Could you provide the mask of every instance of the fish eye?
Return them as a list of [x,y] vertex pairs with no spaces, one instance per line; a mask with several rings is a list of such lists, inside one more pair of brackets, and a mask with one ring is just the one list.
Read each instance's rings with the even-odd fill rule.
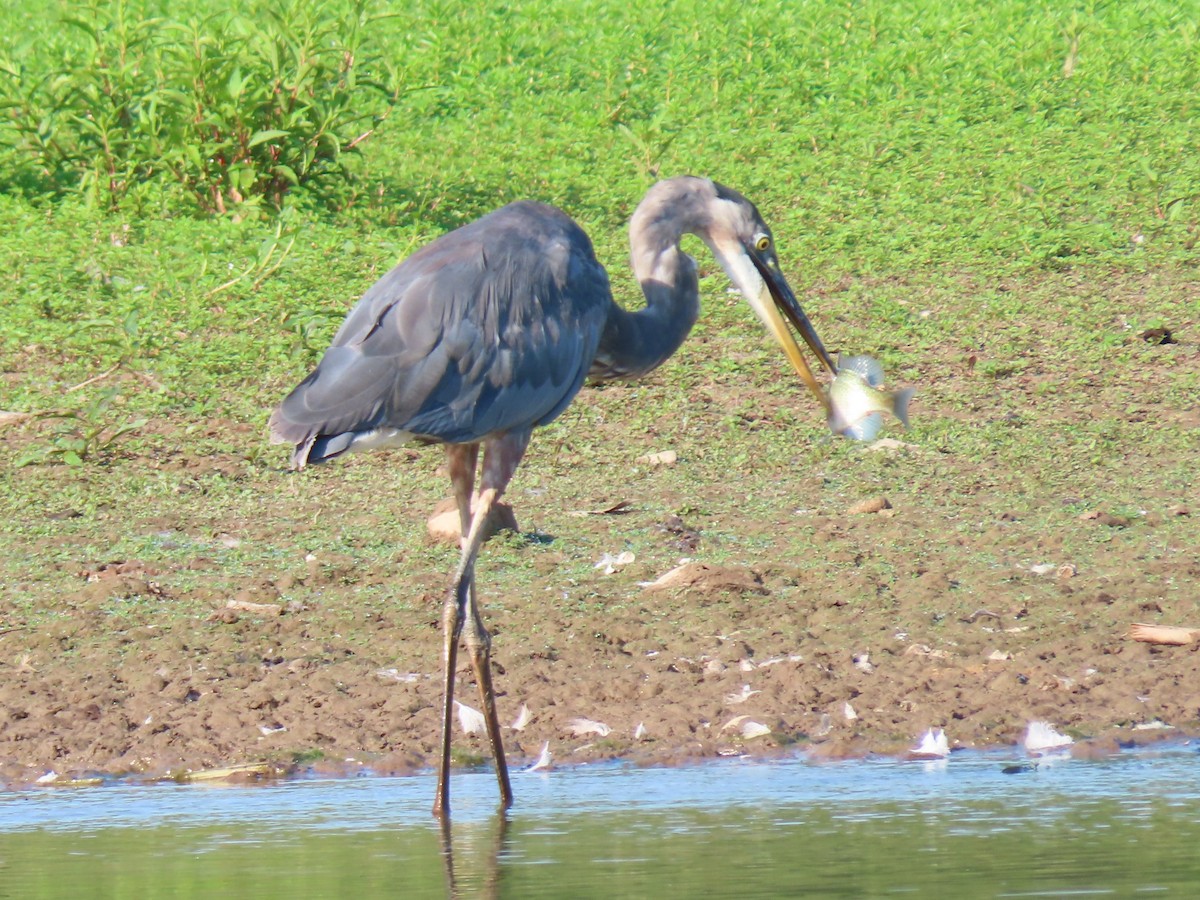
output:
[[765,252],[771,247],[771,241],[768,235],[761,235],[756,238],[755,247],[759,252]]

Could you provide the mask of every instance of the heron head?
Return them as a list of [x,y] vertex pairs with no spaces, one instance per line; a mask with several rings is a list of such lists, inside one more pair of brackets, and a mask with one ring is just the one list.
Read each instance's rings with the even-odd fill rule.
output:
[[752,202],[739,193],[711,181],[712,192],[706,204],[707,219],[696,231],[709,247],[728,276],[784,351],[798,374],[822,404],[827,407],[829,402],[788,325],[797,331],[825,369],[835,375],[836,365],[825,348],[781,270],[772,233]]

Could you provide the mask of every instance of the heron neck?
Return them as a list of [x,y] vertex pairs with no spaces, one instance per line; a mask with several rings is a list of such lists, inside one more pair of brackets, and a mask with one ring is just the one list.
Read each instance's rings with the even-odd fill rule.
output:
[[680,249],[680,239],[684,233],[706,234],[706,207],[697,199],[701,193],[694,188],[704,180],[686,177],[660,182],[651,188],[632,216],[630,224],[631,263],[647,302],[643,308],[631,312],[612,304],[591,373],[597,378],[628,378],[640,376],[656,368],[678,349],[697,320],[700,308],[696,262]]
[[646,306],[633,312],[612,304],[591,373],[594,378],[634,378],[653,370],[673,354],[684,341],[697,319],[700,310],[697,272],[694,260],[678,248],[679,234],[669,246],[654,248],[634,244],[633,267],[646,299]]

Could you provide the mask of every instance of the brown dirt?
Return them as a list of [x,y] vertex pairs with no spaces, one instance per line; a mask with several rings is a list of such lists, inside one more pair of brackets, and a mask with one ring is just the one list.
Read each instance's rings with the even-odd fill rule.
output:
[[[858,591],[884,592],[879,584],[832,581],[820,567],[690,564],[657,584],[641,586],[664,573],[619,565],[587,586],[600,602],[561,609],[550,603],[496,597],[487,587],[487,549],[481,569],[503,723],[512,723],[524,704],[533,717],[521,731],[505,728],[512,764],[526,764],[548,740],[557,765],[619,756],[654,765],[726,754],[852,756],[870,752],[903,753],[930,726],[943,726],[956,747],[1016,742],[1030,719],[1045,719],[1090,741],[1088,753],[1161,733],[1132,727],[1159,720],[1195,730],[1197,647],[1158,647],[1129,640],[1126,626],[1160,612],[1156,583],[1197,576],[1195,560],[1137,562],[1138,576],[1120,576],[1134,561],[1112,558],[1108,572],[1078,572],[1073,565],[1003,573],[1004,588],[971,609],[947,607],[945,597],[971,583],[977,595],[999,584],[994,573],[950,572],[928,564],[889,584],[884,609],[852,600]],[[154,777],[265,760],[276,773],[355,769],[407,773],[433,764],[439,733],[440,592],[435,583],[399,586],[415,603],[347,614],[350,592],[391,583],[392,566],[331,557],[261,573],[232,593],[171,587],[217,566],[200,553],[187,563],[124,559],[67,573],[74,588],[60,597],[67,614],[31,630],[14,623],[0,634],[5,671],[0,686],[0,775],[9,785],[28,784],[50,771],[64,778],[96,773]],[[866,503],[859,513],[813,513],[806,524],[831,560],[860,558],[915,525],[904,509]],[[113,620],[113,602],[152,608],[182,602],[198,606],[194,617],[147,615],[124,624]],[[543,551],[528,598],[563,592],[554,577],[560,550]],[[1070,621],[1047,622],[1029,602],[1030,592],[1068,600]],[[662,540],[704,548],[704,537],[676,518],[662,523]],[[463,763],[487,753],[481,736],[454,735]],[[607,724],[610,734],[573,736],[570,723],[581,716]],[[469,666],[463,658],[458,675],[460,699],[478,706]],[[767,726],[769,735],[743,737],[747,721]],[[1019,523],[1000,519],[997,530],[1017,530]],[[1097,529],[1126,527],[1097,519]]]
[[[1006,423],[1044,478],[946,452],[933,429],[884,455],[796,440],[795,396],[763,369],[763,350],[746,337],[746,371],[730,375],[697,365],[712,349],[703,333],[683,348],[678,366],[640,384],[585,391],[560,425],[538,437],[509,497],[531,538],[498,537],[481,555],[478,586],[490,630],[501,721],[509,726],[527,706],[529,724],[504,732],[512,764],[528,763],[548,741],[557,766],[613,757],[660,765],[730,754],[902,755],[928,727],[942,726],[954,747],[1014,744],[1031,720],[1044,719],[1079,739],[1082,753],[1104,753],[1123,743],[1200,732],[1199,645],[1154,646],[1129,639],[1135,621],[1200,628],[1191,472],[1182,453],[1167,461],[1154,441],[1125,442],[1115,460],[1091,422],[1165,423],[1195,434],[1196,408],[1170,397],[1171,380],[1200,372],[1196,346],[1125,344],[1125,363],[1091,372],[1083,389],[1048,337],[1028,354],[1060,368],[984,376],[949,356],[910,376],[923,389],[914,412],[917,423]],[[0,606],[0,781],[27,785],[47,774],[159,777],[251,762],[282,773],[328,770],[416,771],[433,765],[439,736],[441,605],[455,551],[425,535],[424,521],[446,487],[436,450],[368,454],[294,476],[283,473],[283,450],[262,451],[264,413],[246,422],[155,420],[137,449],[82,468],[35,466],[4,473],[14,496],[43,497],[9,513],[33,543],[8,552],[28,561]],[[487,758],[485,740],[456,730],[453,745],[462,764]],[[10,458],[40,435],[20,422],[0,434]],[[478,706],[469,662],[460,656],[458,698]],[[637,461],[665,446],[679,451],[675,467]],[[582,717],[608,725],[608,735],[575,734],[571,722]],[[604,552],[619,558],[624,541],[636,558],[594,568]],[[752,477],[736,455],[744,446],[761,467]],[[1097,452],[1062,439],[1079,433],[1097,440]],[[636,418],[641,408],[670,409],[670,416]],[[696,561],[663,582],[684,557]]]

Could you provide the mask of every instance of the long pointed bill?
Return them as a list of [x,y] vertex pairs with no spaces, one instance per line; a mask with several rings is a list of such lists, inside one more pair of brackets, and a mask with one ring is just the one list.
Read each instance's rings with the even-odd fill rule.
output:
[[761,278],[761,286],[756,295],[753,291],[746,294],[748,301],[789,358],[795,370],[825,408],[829,410],[829,399],[817,380],[785,320],[784,315],[830,374],[836,374],[836,366],[788,284],[779,271],[768,266],[753,255],[748,253]]
[[806,360],[788,324],[789,320],[831,375],[836,375],[836,366],[777,266],[767,264],[740,244],[706,238],[708,245],[731,280],[784,351],[796,372],[829,414],[831,402]]

